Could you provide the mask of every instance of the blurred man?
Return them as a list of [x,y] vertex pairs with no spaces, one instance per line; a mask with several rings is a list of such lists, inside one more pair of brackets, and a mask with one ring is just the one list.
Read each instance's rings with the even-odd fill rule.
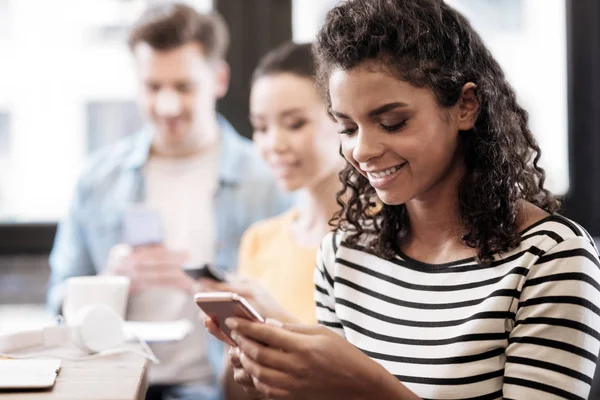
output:
[[[218,347],[207,346],[206,334],[199,319],[192,295],[198,284],[181,269],[185,262],[210,263],[227,268],[235,267],[241,234],[251,223],[283,211],[288,203],[277,191],[268,173],[253,151],[250,142],[238,135],[230,124],[216,112],[216,102],[228,90],[229,68],[224,60],[228,45],[228,33],[223,21],[217,15],[202,15],[184,4],[159,5],[145,12],[130,33],[128,43],[136,62],[140,88],[140,104],[148,122],[144,131],[96,154],[80,178],[69,214],[59,227],[50,259],[51,271],[47,302],[53,312],[60,313],[65,291],[65,279],[80,275],[114,274],[127,276],[132,280],[127,319],[163,321],[185,318],[193,322],[195,331],[180,342],[152,346],[162,364],[151,367],[149,398],[193,398],[202,400],[214,397],[217,370],[207,360],[220,361],[223,355]],[[124,252],[111,251],[122,241],[124,222],[133,204],[143,205],[160,216],[164,235],[158,244],[139,246]],[[143,220],[138,223],[138,236],[146,234],[148,229]]]

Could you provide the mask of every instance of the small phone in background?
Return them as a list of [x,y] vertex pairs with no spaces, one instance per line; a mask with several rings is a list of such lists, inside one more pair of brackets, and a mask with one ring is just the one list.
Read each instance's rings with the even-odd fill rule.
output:
[[228,292],[208,292],[204,293],[197,293],[195,296],[195,301],[198,307],[207,315],[217,322],[219,328],[225,335],[231,339],[231,334],[230,329],[226,326],[224,322],[227,318],[232,317],[246,318],[252,321],[264,323],[264,319],[249,303],[246,299],[234,293]]
[[207,278],[219,282],[226,282],[226,277],[225,272],[221,269],[211,264],[184,264],[182,267],[188,276],[195,280],[202,278]]
[[145,246],[162,244],[164,240],[163,233],[163,224],[159,213],[157,210],[141,205],[127,207],[123,215],[122,234],[122,242],[133,247]]

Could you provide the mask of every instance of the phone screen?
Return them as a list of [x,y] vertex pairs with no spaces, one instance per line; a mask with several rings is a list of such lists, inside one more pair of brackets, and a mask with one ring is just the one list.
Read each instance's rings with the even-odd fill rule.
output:
[[123,216],[122,235],[122,242],[134,247],[159,244],[163,243],[163,227],[161,218],[158,211],[141,205],[135,205],[126,209]]

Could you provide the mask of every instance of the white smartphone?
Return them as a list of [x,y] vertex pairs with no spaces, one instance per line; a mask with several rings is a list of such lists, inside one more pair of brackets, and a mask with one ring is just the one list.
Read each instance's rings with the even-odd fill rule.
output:
[[220,330],[231,339],[231,333],[229,328],[225,325],[224,321],[230,317],[236,317],[245,318],[255,322],[265,323],[264,318],[252,307],[246,299],[234,293],[228,292],[208,292],[204,293],[197,293],[195,296],[195,302],[202,311],[216,321]]
[[160,215],[157,210],[141,205],[127,207],[123,215],[122,234],[122,241],[127,244],[133,247],[162,244],[163,242],[163,227]]

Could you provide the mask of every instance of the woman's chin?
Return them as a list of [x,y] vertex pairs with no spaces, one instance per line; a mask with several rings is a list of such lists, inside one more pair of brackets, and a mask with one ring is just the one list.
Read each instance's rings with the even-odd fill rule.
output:
[[388,191],[384,191],[376,190],[376,192],[380,200],[386,205],[391,206],[395,206],[405,204],[409,199],[406,193],[396,193]]

